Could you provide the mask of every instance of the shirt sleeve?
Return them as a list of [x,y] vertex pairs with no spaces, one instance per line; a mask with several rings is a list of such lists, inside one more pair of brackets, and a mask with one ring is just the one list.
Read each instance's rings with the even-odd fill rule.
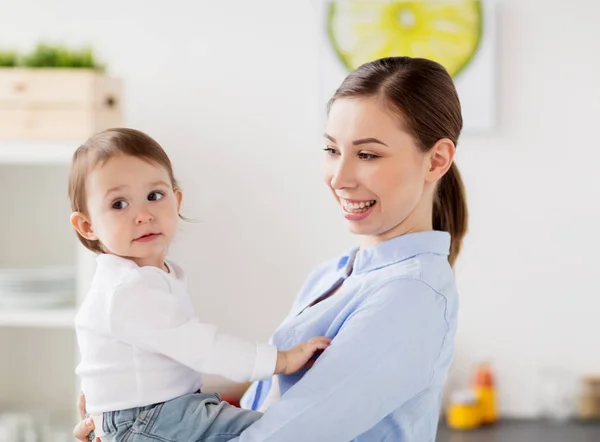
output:
[[392,280],[379,288],[351,313],[328,348],[300,381],[286,392],[277,403],[271,405],[262,418],[233,440],[239,442],[338,442],[347,442],[366,432],[389,414],[430,386],[449,326],[446,317],[446,299],[423,282],[416,280]]
[[153,269],[141,268],[116,290],[111,300],[109,316],[109,328],[115,338],[146,351],[162,354],[201,373],[220,375],[237,382],[245,382],[268,378],[274,373],[277,357],[277,348],[271,345],[256,343],[219,333],[214,325],[200,322],[190,308],[185,308],[186,305],[180,294],[173,293],[168,280]]

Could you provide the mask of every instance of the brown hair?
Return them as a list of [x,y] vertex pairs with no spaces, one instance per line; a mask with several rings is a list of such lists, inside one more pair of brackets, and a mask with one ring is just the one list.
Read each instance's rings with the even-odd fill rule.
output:
[[[179,185],[175,179],[171,162],[163,148],[153,138],[138,130],[126,128],[113,128],[95,134],[76,150],[72,159],[69,175],[68,190],[72,211],[87,214],[86,188],[85,187],[87,175],[96,167],[104,164],[111,158],[118,155],[130,156],[142,159],[150,163],[164,167],[168,173],[173,189],[179,191]],[[99,241],[86,239],[77,232],[78,238],[85,247],[96,253],[105,253]]]
[[[364,64],[348,75],[329,102],[328,112],[335,100],[346,97],[381,97],[390,108],[402,118],[403,126],[414,138],[419,148],[424,152],[432,148],[437,141],[443,138],[449,138],[456,146],[463,125],[460,102],[452,78],[440,64],[428,59],[404,57],[387,57]],[[449,261],[452,266],[459,253],[463,238],[467,231],[468,215],[464,186],[457,167],[454,162],[438,184],[433,205],[433,229],[450,232],[451,238]]]

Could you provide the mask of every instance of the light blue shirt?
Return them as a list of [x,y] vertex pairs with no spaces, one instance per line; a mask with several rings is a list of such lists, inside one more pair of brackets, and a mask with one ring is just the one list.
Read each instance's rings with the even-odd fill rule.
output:
[[[453,272],[448,262],[450,236],[446,232],[429,231],[403,235],[363,250],[354,249],[350,253],[322,265],[311,274],[299,294],[290,313],[270,340],[281,350],[288,349],[313,337],[322,335],[332,338],[332,344],[317,360],[312,369],[291,375],[278,375],[281,399],[269,407],[263,417],[234,440],[241,442],[341,442],[355,441],[434,442],[439,418],[442,388],[452,356],[457,314],[457,298]],[[255,382],[243,397],[242,406],[256,410],[264,400],[271,386],[271,380]],[[336,294],[312,306],[312,302],[343,282]]]

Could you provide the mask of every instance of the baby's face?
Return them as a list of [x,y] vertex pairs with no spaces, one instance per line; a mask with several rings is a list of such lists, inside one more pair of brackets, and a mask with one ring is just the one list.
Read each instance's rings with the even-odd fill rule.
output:
[[161,166],[130,156],[119,155],[110,159],[103,165],[97,166],[86,179],[86,189],[87,207],[92,231],[107,252],[134,260],[139,266],[150,265],[162,267],[166,253],[177,232],[179,210],[182,196],[180,191],[174,191],[167,171]]

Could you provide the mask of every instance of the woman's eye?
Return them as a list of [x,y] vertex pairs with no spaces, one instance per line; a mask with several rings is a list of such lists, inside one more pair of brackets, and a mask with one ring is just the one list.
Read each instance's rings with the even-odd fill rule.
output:
[[156,192],[151,192],[148,196],[148,201],[157,201],[162,199],[163,197],[164,199],[164,195],[162,192],[154,191]]
[[113,203],[112,206],[113,209],[120,210],[124,209],[129,205],[126,201],[122,200],[118,200]]
[[323,149],[328,155],[332,156],[336,154],[338,152],[335,149],[329,146],[327,146]]
[[380,157],[378,156],[373,154],[365,153],[359,153],[358,156],[360,159],[365,160],[372,160]]

